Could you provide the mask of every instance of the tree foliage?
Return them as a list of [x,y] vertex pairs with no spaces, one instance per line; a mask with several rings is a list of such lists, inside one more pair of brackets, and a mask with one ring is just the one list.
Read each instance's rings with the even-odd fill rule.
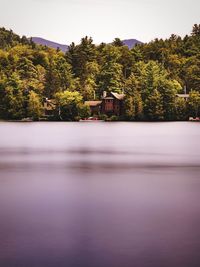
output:
[[[45,98],[53,99],[57,101],[58,106],[56,115],[58,119],[73,120],[78,117],[89,116],[89,108],[83,104],[85,100],[101,99],[103,91],[125,93],[122,117],[129,120],[183,120],[191,116],[199,116],[200,72],[200,25],[194,24],[191,33],[183,38],[173,34],[167,39],[156,39],[148,43],[137,45],[129,50],[118,37],[110,44],[95,45],[91,37],[83,37],[79,44],[72,43],[65,55],[62,51],[35,44],[32,40],[25,37],[21,37],[9,30],[0,27],[0,119],[21,119],[28,116],[38,120],[44,114],[42,106]],[[184,93],[184,87],[190,95],[189,101],[177,98],[177,94]]]
[[58,109],[57,111],[60,118],[60,119],[70,121],[74,120],[76,117],[80,116],[80,112],[84,111],[82,109],[81,103],[82,105],[82,96],[77,92],[63,91],[65,92],[62,92],[56,93],[55,98],[57,103]]

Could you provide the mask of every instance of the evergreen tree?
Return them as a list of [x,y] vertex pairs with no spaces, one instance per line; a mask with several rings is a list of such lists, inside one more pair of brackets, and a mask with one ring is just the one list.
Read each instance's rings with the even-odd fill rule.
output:
[[125,95],[126,95],[124,103],[125,115],[125,117],[132,119],[130,120],[137,119],[142,119],[143,117],[143,103],[141,95],[139,82],[134,75],[133,73],[126,81],[125,86]]
[[155,89],[151,95],[149,95],[145,102],[145,108],[144,106],[145,111],[145,115],[147,119],[152,120],[163,120],[164,118],[164,112],[162,100],[161,94],[159,93],[157,89]]
[[115,38],[113,42],[112,43],[113,46],[119,47],[124,46],[123,41],[119,38]]
[[200,114],[200,93],[196,91],[191,91],[189,95],[188,105],[189,109],[189,115],[194,117],[198,117]]
[[100,73],[98,77],[98,83],[99,93],[101,96],[103,91],[112,92],[116,92],[121,93],[123,88],[123,84],[122,67],[120,64],[110,61],[109,61],[103,65],[100,71]]
[[21,87],[21,82],[18,75],[14,72],[11,77],[8,78],[5,82],[3,90],[3,98],[1,101],[2,104],[4,109],[3,110],[3,114],[2,114],[4,119],[21,119],[26,116],[25,115],[26,112],[25,107],[25,101]]
[[194,24],[192,32],[193,37],[194,36],[200,36],[200,24],[198,25],[199,24]]
[[176,120],[186,120],[187,118],[187,104],[185,99],[177,97],[175,101],[175,107],[176,111],[175,114],[176,112],[175,118],[176,116]]
[[28,117],[30,117],[34,119],[34,120],[38,120],[43,114],[43,106],[41,101],[39,95],[34,92],[35,91],[31,91],[29,92],[28,107],[28,113],[27,111]]

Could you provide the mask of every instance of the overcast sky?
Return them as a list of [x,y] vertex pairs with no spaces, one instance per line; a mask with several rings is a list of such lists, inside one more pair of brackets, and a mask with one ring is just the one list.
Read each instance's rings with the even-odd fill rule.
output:
[[10,28],[17,33],[21,35],[42,37],[54,41],[65,44],[69,44],[73,41],[78,43],[80,39],[86,35],[91,36],[95,43],[106,42],[110,42],[116,37],[123,39],[135,38],[144,42],[149,41],[157,37],[167,38],[173,33],[180,35],[190,34],[193,24],[200,23],[200,0],[0,0],[0,27]]

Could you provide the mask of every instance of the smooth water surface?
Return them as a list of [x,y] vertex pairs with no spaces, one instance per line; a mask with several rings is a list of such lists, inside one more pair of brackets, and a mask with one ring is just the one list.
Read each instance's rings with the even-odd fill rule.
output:
[[200,267],[200,123],[185,122],[155,123],[108,123],[94,122],[66,123],[62,122],[16,123],[0,122],[0,267],[189,267]]

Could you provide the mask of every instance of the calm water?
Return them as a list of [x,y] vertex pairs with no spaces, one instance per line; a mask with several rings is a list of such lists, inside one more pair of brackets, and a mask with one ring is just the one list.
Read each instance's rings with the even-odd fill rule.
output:
[[0,267],[184,267],[200,267],[200,123],[94,123],[6,123],[0,122]]

